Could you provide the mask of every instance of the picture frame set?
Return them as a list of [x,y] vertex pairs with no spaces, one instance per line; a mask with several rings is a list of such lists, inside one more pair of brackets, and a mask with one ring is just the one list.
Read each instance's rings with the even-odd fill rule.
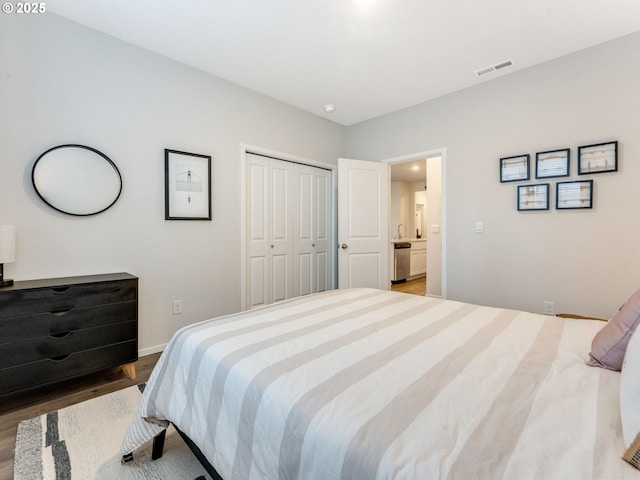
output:
[[503,183],[529,180],[530,176],[529,170],[529,163],[530,157],[528,153],[523,155],[519,155],[508,157],[500,158],[500,182]]
[[578,147],[578,174],[581,175],[597,173],[614,172],[618,170],[618,141],[582,146]]
[[[618,170],[618,141],[601,143],[581,146],[578,147],[578,175],[614,172]],[[581,209],[593,209],[594,180],[590,179],[556,182],[555,194],[556,198],[555,206],[556,210]],[[570,177],[570,148],[536,152],[535,179]],[[549,210],[550,183],[545,183],[517,185],[517,211]],[[530,154],[523,154],[500,158],[500,182],[504,183],[530,180]]]
[[536,153],[536,179],[543,178],[552,178],[569,176],[570,156],[570,149],[563,149]]
[[518,204],[517,208],[519,211],[528,210],[549,210],[549,183],[542,183],[544,184],[522,185],[518,186]]
[[165,149],[165,220],[212,220],[211,183],[211,156],[169,149]]
[[556,182],[556,209],[581,209],[585,208],[589,209],[593,207],[593,179],[588,180],[561,182]]

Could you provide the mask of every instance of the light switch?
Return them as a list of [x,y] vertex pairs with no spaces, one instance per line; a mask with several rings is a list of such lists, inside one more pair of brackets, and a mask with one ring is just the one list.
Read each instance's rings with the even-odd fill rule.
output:
[[479,233],[479,234],[484,232],[484,225],[482,221],[476,221],[475,224],[474,229],[475,233]]
[[432,224],[431,227],[431,232],[434,233],[439,233],[440,231],[440,225],[438,224]]

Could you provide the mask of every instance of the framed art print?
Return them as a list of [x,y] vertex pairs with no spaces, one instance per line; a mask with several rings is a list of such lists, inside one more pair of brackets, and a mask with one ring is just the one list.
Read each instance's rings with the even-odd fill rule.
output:
[[556,185],[556,209],[590,209],[593,205],[593,180],[586,180],[584,181],[558,182]]
[[507,182],[529,180],[529,154],[500,158],[500,182],[504,183]]
[[578,175],[618,171],[618,141],[611,142],[578,147]]
[[527,185],[517,186],[518,198],[518,204],[517,208],[519,211],[534,210],[549,210],[549,183],[543,184]]
[[212,216],[211,193],[211,156],[180,151],[165,149],[165,220],[211,220]]
[[543,178],[548,178],[569,176],[570,149],[563,149],[559,150],[540,152],[536,153],[536,179]]

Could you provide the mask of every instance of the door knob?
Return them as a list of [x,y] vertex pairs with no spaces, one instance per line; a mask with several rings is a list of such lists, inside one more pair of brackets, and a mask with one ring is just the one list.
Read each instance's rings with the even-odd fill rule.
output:
[[344,243],[343,243],[340,245],[341,249],[347,249],[348,247],[348,245]]

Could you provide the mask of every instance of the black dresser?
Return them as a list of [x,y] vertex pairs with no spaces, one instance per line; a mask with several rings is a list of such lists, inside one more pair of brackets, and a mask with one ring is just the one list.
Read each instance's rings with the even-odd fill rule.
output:
[[131,364],[138,359],[138,278],[126,273],[109,274],[26,281],[16,281],[12,287],[0,288],[0,396],[78,376],[103,369],[126,364],[135,377],[135,370]]

